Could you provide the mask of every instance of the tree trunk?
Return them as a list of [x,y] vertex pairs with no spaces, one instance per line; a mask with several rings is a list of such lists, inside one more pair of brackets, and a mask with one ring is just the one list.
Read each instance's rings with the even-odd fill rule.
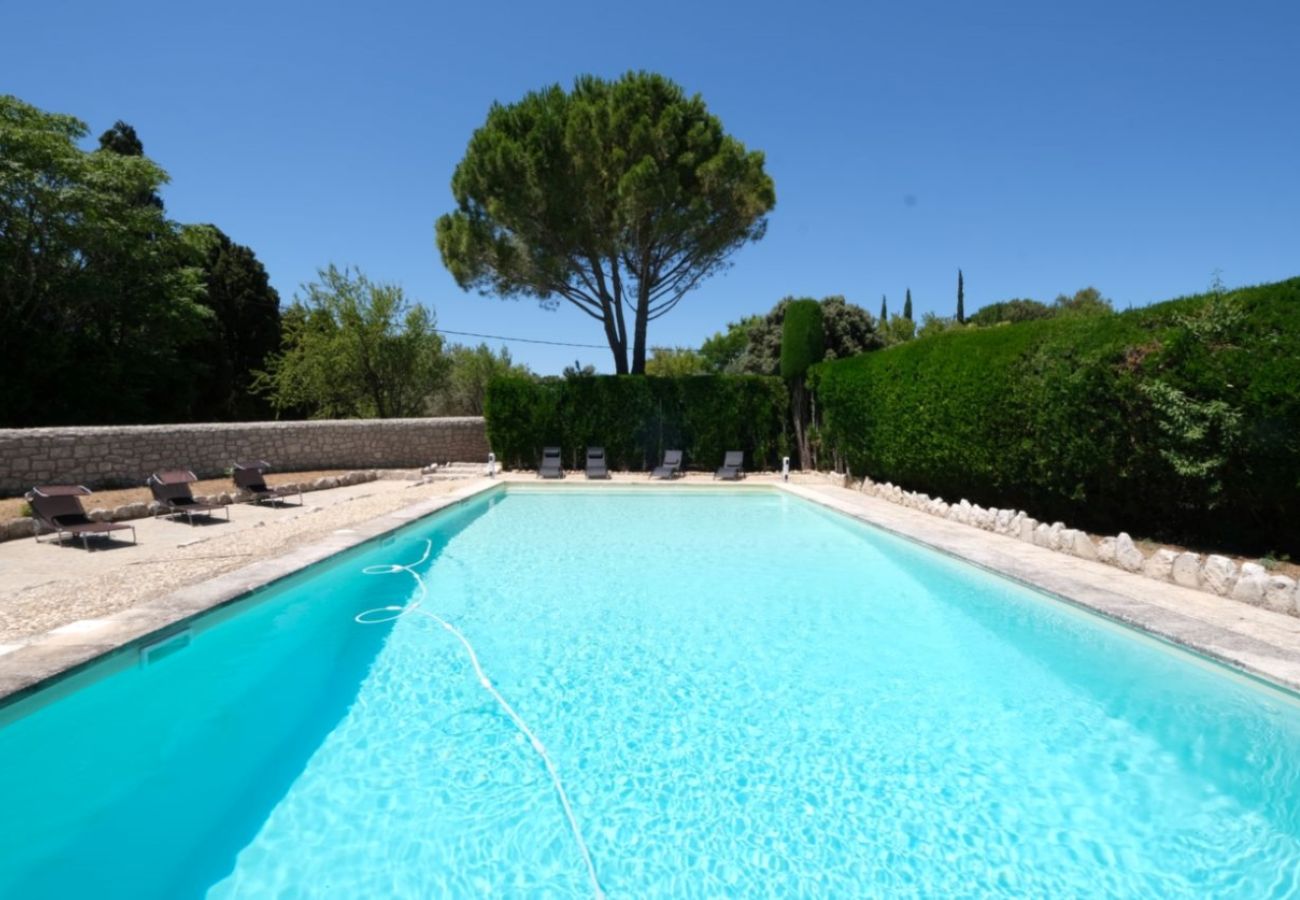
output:
[[792,399],[791,409],[799,467],[802,471],[807,465],[809,458],[809,450],[805,425],[806,392],[803,376],[794,379],[791,386]]
[[632,373],[638,375],[644,374],[646,358],[646,341],[649,307],[649,287],[643,278],[637,285],[638,293],[634,326]]

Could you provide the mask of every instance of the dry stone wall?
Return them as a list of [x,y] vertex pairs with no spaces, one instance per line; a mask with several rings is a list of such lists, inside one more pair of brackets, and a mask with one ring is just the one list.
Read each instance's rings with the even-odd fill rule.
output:
[[436,462],[485,460],[489,449],[482,417],[445,418],[352,420],[0,429],[0,496],[18,495],[36,484],[79,483],[95,488],[139,486],[150,473],[165,468],[189,468],[202,477],[221,476],[237,460],[256,458],[268,460],[275,470],[414,468]]

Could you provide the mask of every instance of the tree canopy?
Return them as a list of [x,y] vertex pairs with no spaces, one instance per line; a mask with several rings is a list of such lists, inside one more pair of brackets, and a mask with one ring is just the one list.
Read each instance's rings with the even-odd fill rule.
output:
[[[876,321],[865,309],[847,301],[843,296],[835,295],[818,301],[822,311],[822,325],[824,336],[824,359],[834,359],[851,356],[884,346]],[[734,365],[734,371],[740,373],[774,375],[780,374],[782,330],[787,307],[797,298],[787,297],[778,302],[768,314],[754,322],[745,329],[747,339],[746,348]]]
[[699,351],[689,348],[653,347],[645,369],[645,374],[660,377],[675,377],[710,373],[710,367],[704,355]]
[[399,286],[369,281],[362,273],[330,266],[318,272],[318,281],[308,284],[283,316],[283,349],[260,376],[256,388],[267,395],[277,410],[304,413],[314,418],[351,417],[407,417],[425,414],[429,399],[444,383],[449,365],[431,312],[423,306],[410,303]]
[[986,326],[1005,322],[1010,323],[1053,317],[1054,313],[1053,309],[1044,303],[1028,298],[1017,298],[988,304],[967,318],[969,325]]
[[166,173],[145,156],[81,149],[77,144],[89,134],[86,124],[71,116],[44,112],[11,96],[0,96],[0,329],[0,359],[5,360],[5,375],[0,381],[0,425],[185,420],[200,377],[183,349],[202,337],[212,322],[211,312],[200,302],[203,289],[200,266],[176,227],[150,199],[167,180]]
[[235,242],[214,225],[187,226],[183,231],[185,239],[196,249],[200,262],[204,290],[199,301],[213,313],[212,325],[194,354],[196,364],[207,370],[191,413],[195,419],[234,420],[266,418],[271,409],[264,398],[252,392],[255,375],[280,346],[280,300],[264,268],[251,249]]
[[563,299],[600,323],[618,373],[645,371],[648,323],[670,312],[694,287],[726,266],[733,251],[762,237],[776,197],[773,182],[764,169],[764,157],[726,133],[698,95],[688,97],[678,85],[659,75],[634,71],[612,82],[584,75],[568,93],[558,85],[528,94],[516,104],[491,106],[486,123],[475,132],[451,182],[457,209],[437,219],[436,237],[443,262],[461,287],[504,296],[529,296],[554,309]]
[[434,394],[429,412],[434,415],[483,416],[488,384],[496,377],[524,377],[532,374],[528,367],[514,363],[507,348],[495,352],[484,342],[475,347],[454,344],[448,352],[450,368],[445,384]]

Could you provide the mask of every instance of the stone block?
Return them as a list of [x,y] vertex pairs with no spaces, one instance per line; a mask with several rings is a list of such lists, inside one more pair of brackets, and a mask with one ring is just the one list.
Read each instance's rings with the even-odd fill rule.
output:
[[1247,563],[1242,566],[1230,593],[1230,597],[1235,600],[1253,605],[1263,605],[1265,593],[1267,585],[1267,576],[1263,567],[1252,563]]
[[1178,556],[1177,552],[1167,549],[1159,549],[1152,556],[1148,558],[1143,568],[1143,574],[1151,578],[1164,581],[1171,580],[1173,566]]
[[1145,556],[1135,544],[1127,533],[1122,532],[1116,537],[1115,552],[1115,564],[1126,571],[1137,572],[1142,569],[1146,561]]
[[1205,561],[1201,570],[1201,583],[1211,591],[1221,596],[1228,596],[1231,592],[1238,577],[1238,570],[1236,565],[1232,560],[1220,555],[1210,555]]
[[35,532],[36,527],[35,520],[29,517],[21,517],[11,519],[4,523],[2,531],[4,540],[13,540],[32,536]]
[[1264,592],[1264,605],[1268,608],[1275,611],[1294,615],[1297,611],[1297,588],[1295,580],[1287,576],[1270,574],[1266,576]]
[[1069,550],[1076,556],[1080,558],[1094,561],[1098,559],[1098,552],[1096,547],[1089,535],[1082,531],[1077,530],[1073,532],[1073,542]]
[[1117,539],[1113,537],[1104,537],[1097,543],[1097,557],[1100,562],[1111,564],[1115,564],[1116,560],[1117,546]]
[[1050,545],[1050,539],[1051,527],[1045,523],[1041,523],[1034,529],[1033,536],[1033,543],[1037,546],[1048,548]]
[[1201,588],[1201,579],[1200,574],[1202,563],[1199,554],[1185,551],[1177,555],[1171,567],[1171,577],[1174,582],[1185,587],[1197,589]]
[[1062,534],[1065,529],[1064,523],[1058,521],[1053,523],[1048,530],[1047,539],[1047,546],[1053,550],[1060,550],[1062,547]]

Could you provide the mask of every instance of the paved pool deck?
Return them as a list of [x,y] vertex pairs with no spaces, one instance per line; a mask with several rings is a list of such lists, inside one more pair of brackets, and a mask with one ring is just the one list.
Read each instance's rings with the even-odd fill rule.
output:
[[234,507],[229,525],[189,526],[164,520],[138,520],[139,545],[92,552],[26,540],[0,544],[0,704],[9,704],[104,658],[130,661],[137,646],[162,639],[191,619],[234,602],[305,567],[504,484],[546,485],[555,491],[575,487],[712,487],[726,489],[777,488],[1060,597],[1068,602],[1198,652],[1239,671],[1300,692],[1300,619],[1151,579],[912,510],[835,485],[818,475],[797,475],[787,484],[774,475],[754,475],[733,486],[696,472],[674,482],[650,482],[644,474],[619,473],[607,482],[588,482],[579,475],[545,483],[528,473],[509,473],[497,477],[437,483],[376,482],[308,494],[303,508]]

